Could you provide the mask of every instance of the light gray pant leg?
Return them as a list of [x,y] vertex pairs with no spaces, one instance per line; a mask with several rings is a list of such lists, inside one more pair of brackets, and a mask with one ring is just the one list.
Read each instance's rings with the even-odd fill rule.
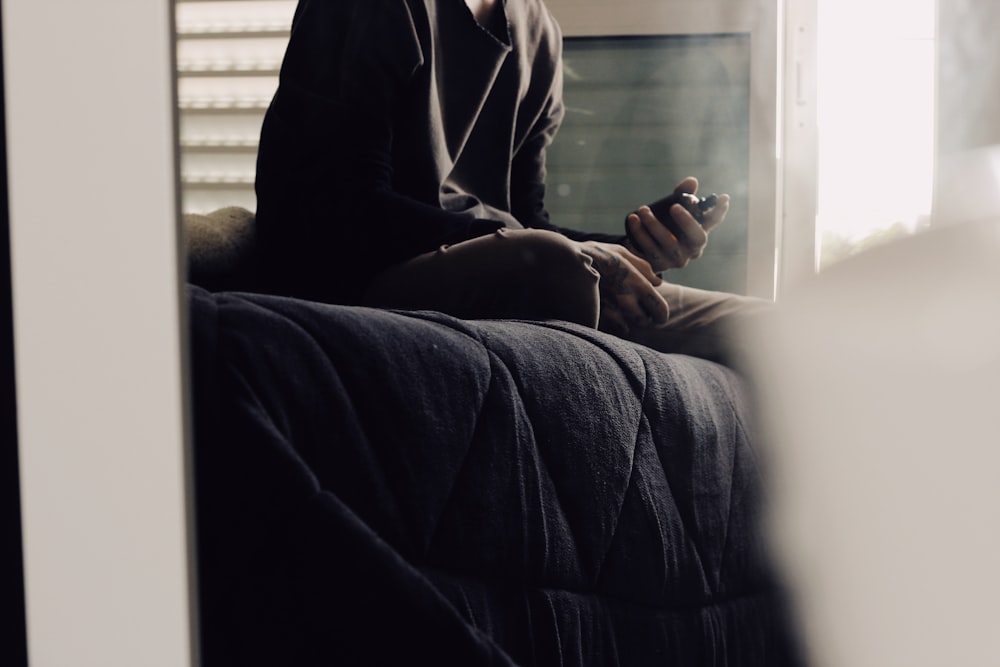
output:
[[662,352],[686,354],[736,366],[752,352],[749,348],[749,338],[745,333],[746,328],[761,318],[767,317],[775,307],[773,302],[763,299],[700,289],[664,282],[658,288],[670,306],[670,316],[666,325],[658,328],[633,329],[628,338]]

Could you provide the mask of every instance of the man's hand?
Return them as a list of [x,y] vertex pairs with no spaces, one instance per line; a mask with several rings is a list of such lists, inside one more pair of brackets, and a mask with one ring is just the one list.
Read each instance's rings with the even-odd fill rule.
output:
[[620,245],[588,241],[580,244],[583,252],[592,258],[593,266],[600,274],[601,309],[599,326],[602,330],[621,335],[627,334],[632,327],[646,328],[665,325],[669,316],[669,306],[656,288],[662,281],[647,261]]
[[[718,195],[717,205],[705,212],[701,225],[684,206],[677,204],[670,208],[671,219],[678,230],[676,234],[653,215],[648,206],[643,206],[626,218],[626,226],[629,238],[628,249],[647,260],[654,271],[658,272],[672,268],[683,268],[692,260],[701,256],[708,241],[708,233],[723,221],[728,211],[730,199],[727,194]],[[699,185],[697,179],[689,176],[676,186],[674,193],[696,194]]]

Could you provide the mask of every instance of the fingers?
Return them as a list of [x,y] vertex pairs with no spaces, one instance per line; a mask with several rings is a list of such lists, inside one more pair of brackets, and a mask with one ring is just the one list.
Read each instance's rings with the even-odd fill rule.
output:
[[630,328],[625,318],[612,300],[602,298],[600,302],[600,313],[598,325],[598,329],[620,337],[625,337],[630,333]]
[[666,301],[650,282],[639,275],[634,268],[624,279],[616,280],[616,276],[611,276],[609,280],[602,279],[600,286],[602,298],[613,303],[620,318],[630,326],[640,327],[663,326],[669,319],[669,308]]
[[602,294],[598,329],[621,336],[627,336],[632,329],[646,329],[664,326],[669,320],[669,307],[664,297],[656,290],[647,285],[648,289],[639,294]]
[[690,194],[694,194],[698,191],[699,184],[698,180],[694,177],[689,176],[684,179],[675,187],[674,192],[678,194],[682,194],[686,193]]
[[[669,209],[669,220],[659,220],[646,205],[626,217],[626,228],[630,242],[629,249],[648,261],[653,271],[657,273],[672,268],[684,268],[691,260],[701,257],[708,242],[708,233],[724,221],[730,206],[730,197],[726,194],[717,195],[717,203],[699,216],[700,220],[684,205],[676,204]],[[686,177],[673,189],[676,194],[696,195],[700,183],[693,177]]]
[[647,317],[641,322],[655,327],[665,326],[668,322],[670,313],[669,306],[664,296],[651,285],[646,285],[643,290],[639,293],[638,298],[641,310]]
[[708,241],[708,234],[702,225],[692,214],[688,209],[678,204],[671,207],[670,212],[671,219],[678,230],[677,238],[679,243],[686,251],[684,259],[688,260],[700,257]]
[[726,216],[730,207],[730,196],[727,194],[720,194],[716,205],[707,211],[703,217],[701,225],[705,231],[710,231],[717,226],[722,223]]
[[647,260],[632,252],[628,249],[623,247],[621,250],[623,256],[641,275],[646,281],[652,285],[659,285],[662,281],[659,275],[653,269],[651,265]]
[[628,228],[636,248],[642,256],[647,259],[655,271],[661,271],[672,268],[684,268],[691,259],[699,257],[707,243],[707,233],[693,216],[682,205],[675,205],[670,212],[672,228],[657,219],[648,207],[641,207],[635,215],[635,220]]
[[626,220],[626,227],[634,246],[634,251],[649,262],[654,271],[658,272],[675,267],[671,257],[677,244],[677,240],[673,233],[657,219],[648,207],[642,206],[639,211],[628,216]]
[[[717,195],[718,199],[717,204],[706,212],[700,224],[707,232],[717,226],[724,220],[729,209],[730,202],[730,198],[728,194]],[[699,187],[699,183],[697,179],[689,176],[684,179],[675,187],[674,192],[678,194],[696,194]]]
[[[593,266],[602,275],[599,285],[602,301],[613,304],[614,315],[608,315],[613,321],[630,326],[646,327],[664,325],[669,317],[669,308],[665,300],[655,287],[662,282],[645,260],[635,255],[622,246],[592,242],[584,244],[584,251],[593,258]],[[602,311],[608,307],[602,305]]]

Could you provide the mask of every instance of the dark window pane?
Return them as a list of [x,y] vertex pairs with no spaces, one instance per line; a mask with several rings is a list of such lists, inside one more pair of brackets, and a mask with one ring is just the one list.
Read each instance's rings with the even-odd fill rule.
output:
[[728,192],[733,200],[727,221],[713,232],[706,254],[683,271],[670,272],[669,280],[705,288],[745,292],[747,235],[750,126],[750,36],[743,34],[717,35],[589,38],[565,38],[565,79],[566,119],[548,155],[548,207],[555,224],[590,231],[622,232],[624,216],[639,205],[659,199],[686,175],[699,177],[702,192]]

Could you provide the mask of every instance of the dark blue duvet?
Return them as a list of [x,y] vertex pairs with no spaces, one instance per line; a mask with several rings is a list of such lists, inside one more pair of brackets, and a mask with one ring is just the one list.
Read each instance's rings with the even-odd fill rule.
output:
[[202,638],[206,665],[786,665],[794,662],[781,595],[773,582],[755,522],[760,502],[747,387],[735,372],[709,361],[655,352],[594,331],[561,322],[463,321],[432,312],[401,313],[245,294],[211,293],[190,288]]

